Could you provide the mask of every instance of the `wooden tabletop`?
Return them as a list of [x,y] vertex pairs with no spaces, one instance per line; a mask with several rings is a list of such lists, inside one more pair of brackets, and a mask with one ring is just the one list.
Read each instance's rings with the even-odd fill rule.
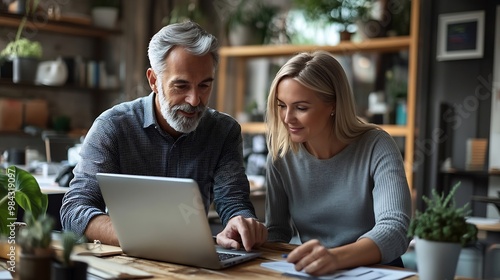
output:
[[[136,268],[154,275],[154,279],[289,279],[298,279],[295,277],[288,277],[278,272],[261,267],[261,263],[272,261],[283,261],[282,254],[289,252],[296,246],[282,243],[267,243],[258,249],[263,253],[259,258],[228,268],[220,270],[212,270],[156,261],[141,259],[122,255],[105,258],[108,260]],[[405,279],[415,280],[419,278],[416,275]],[[379,267],[390,268],[386,266]]]
[[[282,254],[290,252],[296,245],[277,243],[267,243],[259,249],[263,254],[258,258],[226,269],[218,270],[213,270],[193,267],[164,262],[154,261],[121,255],[111,256],[102,258],[109,261],[138,269],[153,275],[153,279],[272,279],[298,279],[295,277],[289,277],[273,270],[268,269],[261,267],[261,263],[272,261],[283,261]],[[393,267],[378,265],[372,267],[401,270],[402,268]],[[404,279],[407,280],[419,280],[418,274]],[[471,279],[458,276],[454,280],[469,280]],[[5,266],[0,265],[0,272],[5,270]],[[0,260],[0,264],[5,264],[5,260]]]

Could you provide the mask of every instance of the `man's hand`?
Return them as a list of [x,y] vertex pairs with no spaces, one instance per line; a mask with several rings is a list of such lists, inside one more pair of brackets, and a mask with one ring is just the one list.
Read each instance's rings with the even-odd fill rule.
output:
[[106,244],[116,246],[120,246],[119,242],[111,222],[110,216],[106,215],[99,215],[92,218],[88,224],[85,233],[86,238],[91,242],[94,240],[99,240],[102,244]]
[[217,243],[221,246],[225,248],[229,248],[240,249],[241,243],[246,251],[251,251],[252,248],[258,247],[264,243],[267,239],[268,234],[267,229],[263,224],[252,218],[244,218],[240,216],[236,216],[230,219],[224,230],[217,235]]

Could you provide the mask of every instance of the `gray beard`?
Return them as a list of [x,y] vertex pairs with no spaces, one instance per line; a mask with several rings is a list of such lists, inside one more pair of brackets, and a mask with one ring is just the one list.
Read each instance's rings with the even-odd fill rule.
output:
[[[190,133],[196,129],[206,109],[205,105],[201,103],[198,106],[194,107],[189,104],[184,104],[171,106],[169,102],[165,97],[162,86],[161,81],[158,81],[158,91],[160,107],[161,113],[163,117],[167,122],[175,131],[183,133]],[[197,112],[197,116],[193,118],[186,117],[178,113],[179,109],[180,110],[190,113]]]

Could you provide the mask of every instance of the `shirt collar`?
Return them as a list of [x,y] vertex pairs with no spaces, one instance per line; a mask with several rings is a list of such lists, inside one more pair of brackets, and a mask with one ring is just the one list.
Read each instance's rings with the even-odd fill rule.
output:
[[155,105],[155,94],[156,93],[152,92],[151,93],[144,101],[144,118],[143,127],[146,128],[151,126],[158,127],[159,127],[159,125],[156,120],[154,107]]
[[[143,128],[153,127],[159,131],[162,135],[168,135],[168,133],[164,132],[161,128],[156,119],[155,108],[155,92],[151,92],[149,96],[145,98],[144,103],[144,117]],[[183,134],[178,138],[182,138],[187,136],[188,135],[195,134],[202,121],[200,121],[200,123],[197,128],[193,131],[187,134]],[[205,116],[206,114],[206,110],[202,118],[202,120]]]

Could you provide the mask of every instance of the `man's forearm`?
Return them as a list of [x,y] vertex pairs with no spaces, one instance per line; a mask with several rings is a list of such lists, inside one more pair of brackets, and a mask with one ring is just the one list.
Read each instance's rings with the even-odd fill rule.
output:
[[103,244],[107,244],[117,246],[119,246],[119,243],[113,227],[110,219],[108,215],[98,215],[91,219],[86,228],[85,233],[86,238],[91,242],[94,240],[99,240]]

